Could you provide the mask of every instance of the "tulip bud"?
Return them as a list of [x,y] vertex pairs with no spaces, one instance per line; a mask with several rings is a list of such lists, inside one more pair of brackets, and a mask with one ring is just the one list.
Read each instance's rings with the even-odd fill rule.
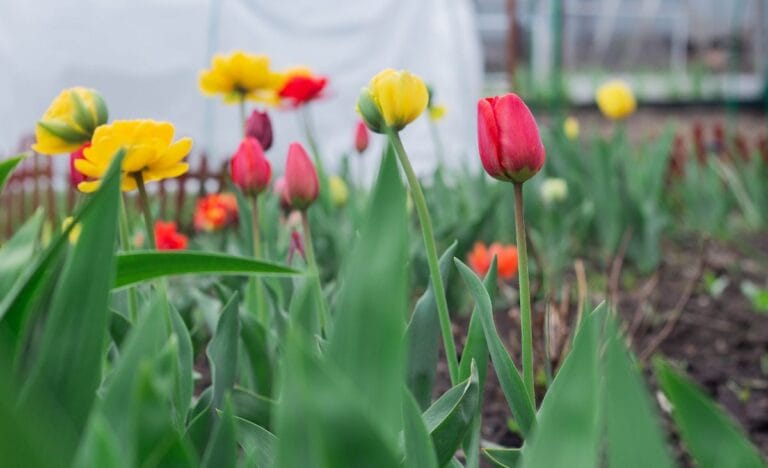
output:
[[374,101],[368,88],[364,88],[359,97],[357,103],[357,110],[364,122],[371,131],[378,133],[385,133],[386,129],[382,115],[378,107]]
[[421,115],[427,107],[429,96],[427,87],[421,78],[405,70],[397,71],[387,68],[372,78],[367,88],[364,88],[358,100],[357,108],[366,123],[371,130],[378,133],[384,133],[388,128],[395,131],[399,131]]
[[341,177],[337,176],[332,176],[329,180],[329,188],[333,204],[338,207],[343,206],[347,203],[349,197],[349,193],[348,188],[345,182]]
[[312,162],[303,147],[298,143],[292,143],[289,148],[286,164],[285,176],[287,196],[292,206],[299,210],[304,210],[310,206],[317,198],[319,193],[319,183],[316,170]]
[[245,132],[246,136],[254,138],[259,141],[264,151],[270,150],[273,140],[273,135],[271,121],[267,112],[262,112],[258,110],[254,110],[250,117],[246,120]]
[[358,154],[362,154],[367,149],[369,142],[369,134],[368,129],[363,121],[359,121],[356,128],[355,137],[355,148]]
[[80,159],[84,159],[83,151],[87,148],[91,146],[91,142],[87,142],[75,151],[70,154],[70,183],[71,187],[76,189],[79,183],[87,181],[87,177],[78,171],[75,167],[75,161]]
[[635,97],[631,89],[625,82],[618,80],[614,80],[606,83],[599,87],[596,93],[596,101],[599,108],[603,115],[612,120],[619,120],[628,116],[634,112],[636,108],[636,102]]
[[506,95],[481,99],[478,103],[478,145],[482,164],[489,175],[500,180],[518,183],[522,183],[534,176],[542,168],[545,158],[545,151],[535,119],[526,105],[517,95],[510,93]]
[[564,121],[563,126],[563,130],[566,137],[570,140],[575,140],[579,137],[580,131],[580,127],[579,122],[574,116],[568,116]]
[[50,155],[73,152],[86,142],[90,141],[96,127],[106,123],[108,116],[106,104],[100,94],[94,90],[80,87],[63,90],[53,101],[42,117],[37,123],[35,129],[36,143],[31,147],[38,153]]
[[268,185],[271,177],[271,167],[258,140],[252,137],[247,137],[242,140],[238,149],[231,159],[231,172],[233,183],[245,193],[251,195],[257,195],[263,191]]
[[564,179],[551,177],[544,180],[540,187],[540,193],[544,203],[548,205],[562,201],[567,198],[568,190],[567,182]]

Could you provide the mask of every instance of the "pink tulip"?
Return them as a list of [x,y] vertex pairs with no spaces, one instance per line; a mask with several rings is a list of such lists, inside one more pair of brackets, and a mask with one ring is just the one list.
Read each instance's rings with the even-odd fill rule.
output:
[[481,99],[478,103],[478,145],[482,163],[487,173],[497,179],[518,183],[523,183],[537,173],[543,165],[545,158],[545,150],[534,117],[521,98],[512,93],[506,95]]
[[271,177],[271,165],[265,156],[261,145],[257,139],[251,137],[247,137],[242,140],[238,149],[231,159],[231,173],[233,182],[237,186],[245,193],[251,195],[257,195],[263,191],[268,185]]
[[292,206],[297,209],[304,210],[310,206],[317,199],[319,192],[319,183],[317,173],[315,167],[303,147],[298,143],[295,142],[290,145],[286,163],[285,176],[286,192]]

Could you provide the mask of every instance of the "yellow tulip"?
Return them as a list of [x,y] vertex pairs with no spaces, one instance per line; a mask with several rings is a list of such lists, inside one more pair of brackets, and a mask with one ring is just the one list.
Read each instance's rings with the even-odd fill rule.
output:
[[580,131],[580,127],[579,122],[574,116],[570,116],[565,119],[563,125],[563,129],[564,133],[569,140],[575,140],[579,137]]
[[349,194],[347,185],[341,177],[337,176],[332,176],[329,180],[329,188],[332,202],[336,206],[342,206],[346,204],[348,200]]
[[265,55],[257,55],[238,50],[226,55],[216,53],[212,59],[210,69],[201,71],[199,77],[199,88],[204,95],[222,95],[225,103],[236,103],[246,99],[273,104],[277,103],[279,99],[277,94],[285,80],[285,75],[274,71],[270,67],[270,59]]
[[446,112],[446,107],[443,105],[435,105],[429,107],[429,116],[430,120],[435,121],[439,121],[445,116]]
[[78,190],[91,193],[97,189],[113,158],[121,150],[126,151],[121,168],[122,172],[121,188],[124,192],[137,189],[137,176],[140,175],[143,181],[147,182],[176,177],[188,171],[188,164],[182,161],[191,150],[192,142],[191,138],[182,138],[173,143],[174,127],[171,123],[145,119],[116,121],[111,124],[98,127],[93,136],[92,145],[83,151],[83,159],[77,159],[74,163],[77,170],[91,180],[78,184]]
[[427,87],[421,78],[405,70],[397,71],[387,68],[372,78],[367,88],[364,88],[358,101],[358,111],[362,116],[369,128],[374,132],[383,133],[388,129],[399,131],[422,114],[427,106],[429,97]]
[[636,108],[636,99],[631,89],[625,82],[618,80],[614,80],[606,83],[599,87],[596,93],[596,100],[599,108],[603,115],[612,120],[620,120],[632,114]]
[[107,122],[108,114],[106,105],[100,94],[94,90],[81,87],[77,87],[63,90],[53,101],[35,127],[36,143],[32,145],[33,150],[42,154],[52,155],[64,153],[71,153],[90,140],[95,128]]

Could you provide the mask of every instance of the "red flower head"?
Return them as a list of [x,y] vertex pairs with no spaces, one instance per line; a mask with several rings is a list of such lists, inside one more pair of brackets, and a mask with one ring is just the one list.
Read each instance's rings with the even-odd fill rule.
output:
[[238,149],[231,159],[231,173],[234,184],[241,189],[244,193],[252,195],[257,195],[263,191],[268,185],[271,177],[271,165],[265,156],[261,145],[257,139],[251,137],[247,137],[242,140]]
[[245,129],[246,136],[254,138],[259,141],[264,151],[267,151],[272,146],[273,136],[271,121],[267,112],[262,112],[258,110],[254,110],[246,122]]
[[468,255],[468,261],[470,266],[478,275],[482,276],[486,275],[490,267],[494,254],[497,258],[497,268],[499,277],[503,280],[507,280],[512,278],[516,275],[518,266],[518,254],[516,246],[512,245],[503,245],[499,243],[492,243],[489,249],[483,242],[476,242],[472,250]]
[[78,184],[87,180],[88,178],[77,170],[75,167],[75,161],[78,159],[84,159],[83,150],[91,146],[91,142],[87,142],[75,151],[70,154],[70,183],[72,188],[77,188]]
[[327,78],[323,76],[315,75],[307,68],[298,68],[288,72],[286,81],[279,93],[280,98],[288,101],[294,107],[298,107],[320,97],[327,83]]
[[481,99],[478,103],[478,145],[482,164],[489,175],[500,180],[518,183],[524,182],[540,171],[545,159],[545,151],[535,119],[526,105],[517,95],[510,93],[502,96]]
[[200,198],[197,202],[194,217],[194,225],[196,230],[211,231],[221,229],[237,221],[238,215],[238,210],[236,197],[232,194],[213,194]]
[[298,143],[292,143],[289,148],[286,164],[285,175],[285,189],[287,197],[293,207],[300,210],[306,209],[317,199],[319,192],[319,183],[316,170],[312,162],[303,147]]
[[357,124],[355,135],[355,148],[358,154],[362,154],[367,148],[369,144],[369,131],[367,127],[361,119]]
[[178,232],[176,223],[172,221],[168,222],[157,220],[154,229],[155,238],[158,250],[183,250],[187,248],[188,242],[187,236]]

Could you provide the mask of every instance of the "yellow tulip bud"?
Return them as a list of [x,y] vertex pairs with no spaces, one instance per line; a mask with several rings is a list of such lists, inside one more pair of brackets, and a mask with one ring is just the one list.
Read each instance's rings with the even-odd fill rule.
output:
[[337,176],[332,176],[329,180],[329,188],[332,201],[335,206],[344,206],[347,202],[349,197],[349,193],[347,185],[341,177]]
[[37,122],[35,130],[36,143],[31,146],[38,153],[50,155],[73,152],[90,140],[96,128],[106,122],[108,118],[108,113],[106,105],[100,94],[94,90],[80,87],[65,89],[55,98],[41,119]]
[[554,203],[567,199],[568,189],[567,183],[564,179],[558,178],[547,178],[542,183],[540,187],[540,193],[544,203],[548,205]]
[[446,107],[443,105],[436,105],[429,107],[429,116],[430,120],[435,121],[439,121],[445,116],[446,112]]
[[564,133],[569,140],[575,140],[579,137],[580,131],[580,127],[579,122],[574,116],[570,116],[565,119],[563,126]]
[[427,88],[422,79],[405,70],[397,71],[390,69],[386,69],[374,76],[367,87],[363,91],[358,102],[358,110],[371,130],[378,133],[383,133],[388,128],[398,132],[422,114],[427,107],[429,96]]
[[599,87],[596,93],[596,100],[599,108],[603,115],[612,120],[620,120],[632,114],[636,108],[636,99],[631,89],[625,82],[618,80],[614,80],[606,83]]

